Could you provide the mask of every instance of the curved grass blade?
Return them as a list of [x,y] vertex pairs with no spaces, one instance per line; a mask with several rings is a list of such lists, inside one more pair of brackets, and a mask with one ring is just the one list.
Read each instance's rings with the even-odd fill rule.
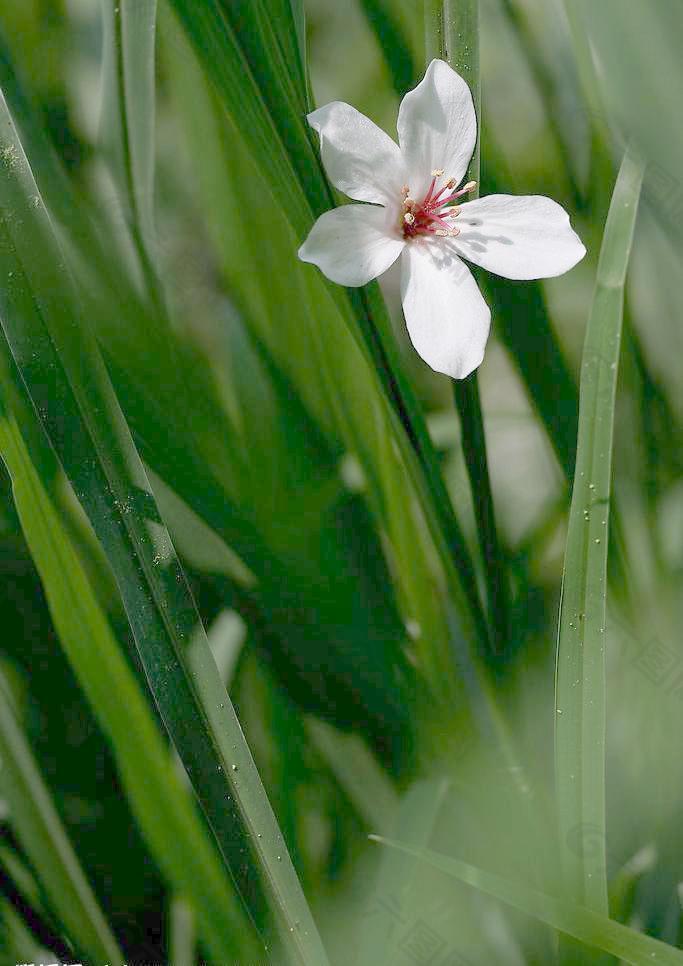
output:
[[[44,888],[51,907],[79,954],[99,962],[123,962],[123,956],[92,891],[62,824],[29,746],[15,717],[6,680],[0,674],[0,786],[10,808],[10,821]],[[4,421],[0,415],[0,438],[5,435]]]
[[518,881],[513,882],[451,857],[426,849],[416,849],[399,842],[372,835],[372,840],[418,858],[462,882],[509,905],[589,947],[606,952],[633,966],[683,966],[683,952],[577,904],[568,902],[528,888]]
[[0,308],[8,343],[38,415],[109,558],[148,680],[166,727],[182,759],[229,868],[236,869],[245,860],[245,828],[280,924],[284,919],[283,941],[301,963],[326,963],[324,950],[232,705],[219,678],[204,635],[202,658],[189,673],[184,656],[186,642],[199,621],[196,609],[105,370],[90,329],[83,322],[65,262],[3,98],[0,98],[0,150],[3,166],[0,177],[0,258],[12,281],[2,292]]
[[100,608],[80,560],[59,517],[58,509],[39,477],[36,466],[47,468],[51,480],[57,468],[48,444],[38,426],[15,370],[12,381],[5,337],[1,337],[6,356],[0,358],[0,451],[9,471],[22,528],[45,589],[50,610],[63,647],[95,715],[111,744],[126,797],[158,864],[170,883],[191,899],[204,942],[218,964],[228,953],[237,958],[256,955],[257,947],[240,915],[219,859],[172,764],[168,751],[148,710],[147,704]]
[[[597,912],[606,913],[608,905],[605,848],[604,740],[605,734],[605,607],[614,410],[623,312],[624,287],[643,173],[642,163],[627,153],[622,161],[605,228],[593,300],[586,333],[582,365],[577,462],[565,556],[557,649],[555,739],[557,800],[563,872],[569,896]],[[591,849],[576,848],[576,841],[589,839],[576,831],[592,828]]]

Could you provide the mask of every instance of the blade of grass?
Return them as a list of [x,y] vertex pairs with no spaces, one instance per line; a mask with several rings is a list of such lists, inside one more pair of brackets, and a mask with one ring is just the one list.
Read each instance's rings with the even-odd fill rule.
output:
[[313,744],[325,760],[339,783],[355,806],[358,813],[371,828],[388,829],[392,826],[398,806],[397,792],[358,735],[342,735],[325,722],[314,718],[306,720],[306,729]]
[[5,102],[0,97],[0,147],[4,168],[0,182],[0,257],[13,283],[3,291],[0,307],[7,340],[38,415],[109,557],[146,674],[167,730],[174,741],[229,868],[238,868],[244,857],[244,832],[246,828],[279,922],[285,921],[284,942],[302,963],[326,963],[322,945],[232,705],[219,678],[205,637],[201,667],[190,674],[184,658],[185,645],[199,618],[168,534],[162,524],[145,474],[112,389],[91,332],[82,319],[67,268]]
[[0,784],[10,809],[10,821],[44,888],[51,906],[79,954],[99,962],[123,962],[123,956],[99,906],[66,833],[27,741],[16,719],[5,679],[0,674]]
[[102,101],[100,136],[119,190],[119,195],[143,276],[148,296],[158,308],[164,304],[154,263],[154,139],[155,98],[154,53],[156,18],[156,0],[103,0],[103,19],[104,23]]
[[[367,897],[378,906],[391,909],[393,904],[400,898],[399,917],[425,896],[434,896],[433,886],[423,864],[411,856],[401,855],[394,850],[385,849],[381,856],[374,880],[372,893]],[[394,810],[392,834],[400,836],[402,841],[409,841],[417,851],[428,845],[434,833],[449,790],[449,780],[435,779],[415,783],[402,797]],[[406,933],[396,930],[395,916],[367,916],[360,933],[359,966],[388,966],[400,960]]]
[[564,168],[574,204],[579,207],[586,203],[585,193],[581,189],[576,179],[575,164],[568,138],[557,110],[557,85],[552,72],[548,67],[541,48],[531,27],[530,19],[516,0],[500,0],[500,7],[520,47],[537,91],[544,104],[546,124]]
[[[421,859],[434,867],[540,921],[586,945],[613,955],[633,966],[683,966],[683,952],[575,903],[568,902],[528,888],[518,881],[511,881],[454,858],[426,849],[416,849],[399,842],[372,835],[371,839],[389,847]],[[574,964],[585,961],[574,959]]]
[[196,959],[194,920],[196,916],[193,909],[182,896],[173,896],[168,913],[170,922],[169,935],[169,962],[176,966],[194,966]]
[[[559,624],[556,672],[555,750],[557,799],[560,843],[565,884],[572,899],[604,914],[608,907],[605,845],[604,743],[605,739],[605,606],[614,411],[623,311],[624,288],[643,173],[642,163],[628,153],[624,157],[614,190],[603,237],[594,296],[586,331],[582,365],[577,462],[566,547]],[[583,840],[582,830],[591,828],[591,849],[575,846]]]
[[170,883],[190,898],[200,924],[202,938],[217,963],[229,952],[236,957],[256,954],[257,945],[238,911],[220,862],[189,797],[179,781],[166,748],[133,675],[98,604],[82,564],[59,517],[58,510],[41,481],[35,465],[45,466],[51,479],[56,469],[55,460],[25,397],[15,369],[13,381],[6,356],[0,360],[0,451],[12,479],[14,498],[28,545],[42,580],[60,641],[113,751],[127,799],[156,860]]
[[[44,907],[43,897],[37,884],[28,870],[13,852],[8,847],[0,847],[0,893],[32,935],[44,947],[67,961],[71,957],[72,949],[62,938],[51,923]],[[5,951],[3,945],[7,937],[0,928],[0,951]],[[27,956],[26,944],[21,955]],[[9,962],[18,962],[18,959],[10,958]]]
[[361,5],[366,18],[375,35],[390,73],[393,85],[398,96],[402,96],[413,86],[417,67],[413,53],[410,48],[393,0],[361,0]]

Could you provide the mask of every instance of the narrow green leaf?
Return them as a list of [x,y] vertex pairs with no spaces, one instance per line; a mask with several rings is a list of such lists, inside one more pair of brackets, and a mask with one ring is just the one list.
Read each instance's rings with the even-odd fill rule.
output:
[[[614,411],[623,311],[624,287],[643,173],[643,165],[628,153],[624,157],[614,191],[603,238],[594,296],[587,326],[582,365],[577,462],[565,555],[557,653],[555,726],[557,795],[562,863],[568,890],[573,899],[600,913],[607,911],[604,763],[605,721],[605,603]],[[591,840],[591,849],[582,850],[581,843]],[[582,835],[583,829],[592,829],[592,836]]]
[[403,96],[414,84],[417,66],[397,10],[394,0],[361,0],[361,5],[369,24],[375,34],[391,76],[393,85],[398,95]]
[[359,814],[371,828],[388,829],[392,827],[398,804],[397,792],[359,736],[341,734],[325,722],[310,717],[306,723],[306,728],[313,743],[325,760],[341,786],[355,806]]
[[[449,790],[449,780],[438,779],[417,782],[403,795],[394,812],[391,833],[418,850],[426,847],[432,838]],[[373,886],[372,896],[378,904],[391,902],[399,893],[404,910],[419,907],[420,902],[435,894],[431,870],[413,856],[388,849],[382,851]],[[362,928],[359,961],[360,966],[390,966],[400,959],[406,932],[396,930],[396,923],[391,916],[370,916]],[[382,826],[389,830],[386,820]]]
[[[7,683],[0,674],[0,788],[9,805],[11,823],[24,849],[39,875],[51,906],[80,955],[101,962],[123,962],[123,957],[79,863],[28,744],[15,717]],[[7,443],[4,421],[0,415],[0,445]]]
[[148,680],[166,727],[182,759],[229,867],[238,869],[243,857],[245,827],[280,923],[284,919],[283,941],[303,963],[325,963],[322,945],[232,705],[219,678],[204,635],[203,659],[189,673],[184,656],[186,642],[199,621],[196,609],[105,370],[91,332],[81,318],[66,265],[3,97],[0,101],[0,259],[12,282],[1,294],[2,323],[14,357],[41,420],[110,560]]
[[202,937],[217,964],[226,955],[256,954],[256,947],[237,911],[222,866],[187,793],[179,781],[166,748],[139,688],[98,604],[80,560],[61,521],[57,509],[36,472],[36,464],[47,467],[54,477],[54,460],[29,404],[22,398],[23,385],[11,379],[6,355],[0,358],[0,451],[12,479],[14,498],[27,542],[43,583],[60,641],[98,721],[111,743],[121,779],[134,815],[159,865],[171,884],[190,898],[199,921]]
[[586,945],[609,953],[634,966],[683,966],[683,952],[577,904],[564,901],[526,887],[519,881],[511,881],[477,867],[427,849],[416,849],[399,842],[375,836],[370,837],[377,842],[421,859],[434,867],[490,896],[494,897]]
[[169,913],[170,923],[169,952],[169,962],[176,966],[194,966],[196,959],[196,944],[194,926],[195,915],[191,906],[181,896],[174,896],[171,902]]
[[104,30],[103,47],[102,110],[100,124],[100,137],[116,180],[127,221],[134,235],[139,232],[139,241],[149,248],[153,238],[154,139],[155,97],[154,55],[156,12],[156,0],[102,0]]

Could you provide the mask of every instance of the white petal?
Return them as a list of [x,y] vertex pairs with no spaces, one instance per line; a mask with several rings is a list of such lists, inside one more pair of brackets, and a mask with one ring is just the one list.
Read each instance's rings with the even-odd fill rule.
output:
[[413,241],[404,248],[401,266],[401,284],[404,315],[411,340],[418,354],[436,371],[462,379],[481,364],[490,328],[490,312],[470,271],[447,244],[431,241]]
[[322,160],[329,179],[338,189],[356,200],[398,206],[401,201],[400,191],[406,179],[402,157],[397,144],[381,129],[365,116],[344,102],[333,102],[308,114],[308,122],[320,135]]
[[300,260],[317,265],[326,276],[333,281],[346,286],[355,287],[363,285],[385,272],[395,261],[405,244],[397,228],[392,227],[387,209],[365,205],[346,205],[326,212],[319,217],[298,253]]
[[582,259],[587,251],[570,225],[568,214],[560,205],[548,198],[541,196],[490,195],[464,204],[454,222],[460,233],[453,243],[461,255],[473,262],[503,277],[520,280],[553,277],[566,272]]
[[465,81],[442,60],[432,60],[423,79],[414,90],[405,95],[400,106],[397,125],[401,150],[408,170],[408,182],[413,198],[421,198],[428,187],[433,169],[444,169],[445,177],[460,183],[465,173],[475,147],[477,132],[477,124],[471,93]]

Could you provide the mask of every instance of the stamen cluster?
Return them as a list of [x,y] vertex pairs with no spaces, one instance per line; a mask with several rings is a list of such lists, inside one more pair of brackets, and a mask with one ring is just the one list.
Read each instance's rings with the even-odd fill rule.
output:
[[[451,204],[454,200],[471,191],[476,187],[476,181],[469,182],[462,188],[455,192],[451,192],[456,183],[454,179],[448,179],[440,189],[436,190],[437,183],[444,173],[443,169],[435,169],[432,173],[432,181],[422,201],[418,202],[411,198],[409,186],[404,184],[401,192],[403,197],[401,226],[404,238],[407,240],[419,235],[456,236],[460,233],[450,219],[456,218],[460,210],[458,206]],[[445,206],[449,206],[447,210],[443,210]]]

